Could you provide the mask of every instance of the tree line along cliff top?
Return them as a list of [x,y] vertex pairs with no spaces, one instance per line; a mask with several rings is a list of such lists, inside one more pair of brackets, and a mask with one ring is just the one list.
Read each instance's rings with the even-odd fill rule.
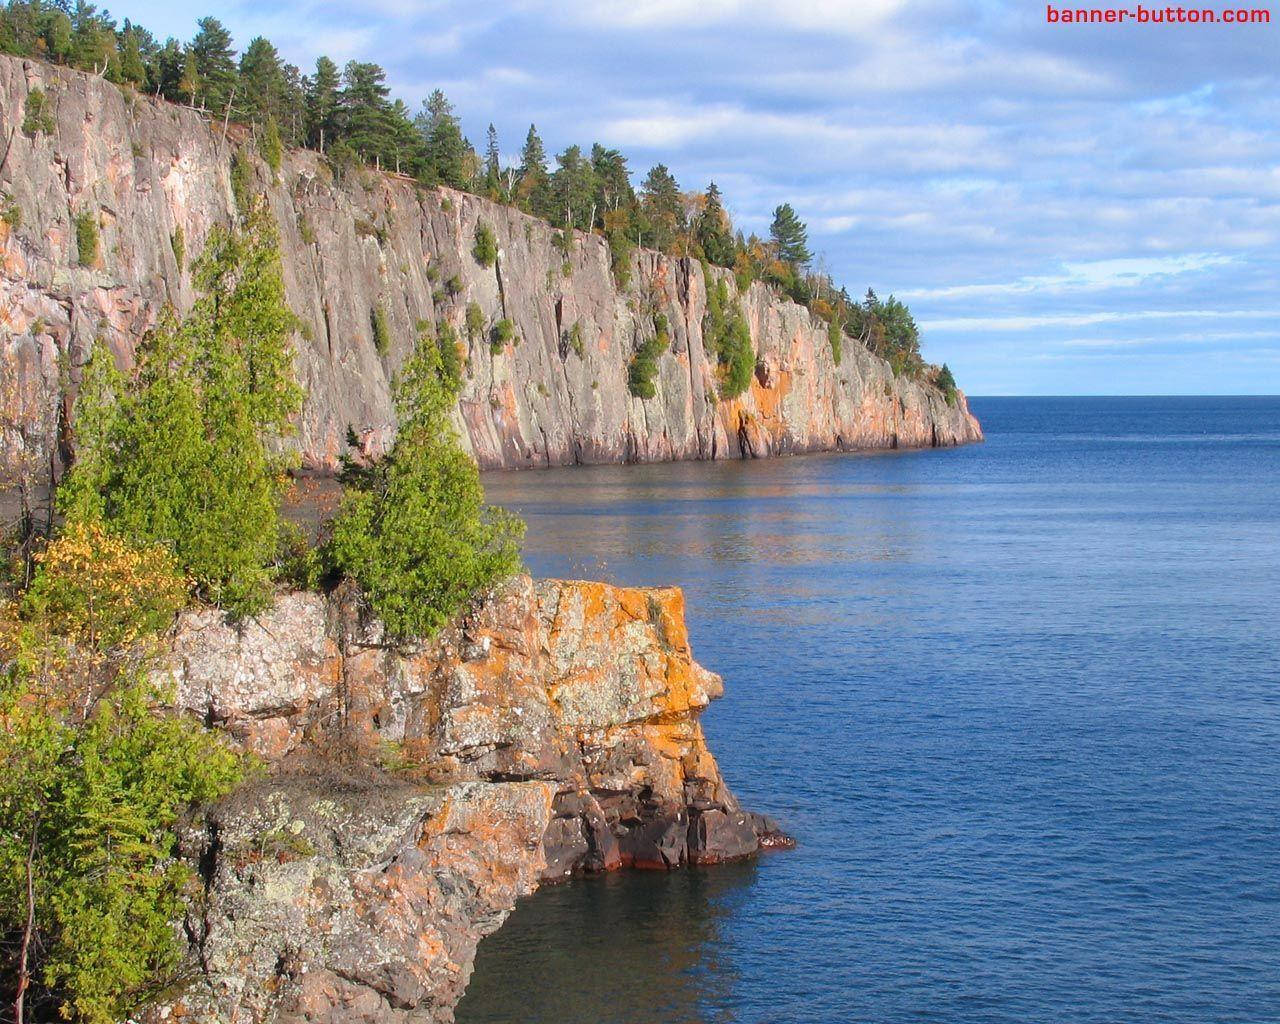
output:
[[[384,69],[375,63],[352,60],[344,68],[322,55],[309,75],[283,60],[270,40],[257,36],[238,56],[230,32],[214,17],[200,18],[192,40],[159,39],[142,26],[84,3],[11,0],[0,11],[0,53],[35,58],[97,74],[119,86],[201,110],[212,120],[248,125],[266,162],[278,164],[283,147],[305,147],[320,152],[338,170],[365,164],[410,176],[427,186],[444,185],[520,208],[564,230],[574,229],[601,234],[608,242],[620,286],[626,287],[632,249],[642,246],[732,270],[741,290],[757,279],[804,306],[829,325],[833,354],[839,363],[841,333],[847,334],[890,363],[895,373],[929,381],[953,398],[951,375],[925,363],[920,353],[918,329],[908,308],[892,296],[883,301],[870,290],[858,301],[826,274],[815,271],[806,226],[789,203],[776,207],[768,239],[736,230],[714,181],[701,191],[684,191],[665,164],[652,166],[636,189],[626,155],[596,142],[589,151],[572,144],[550,161],[535,125],[530,125],[517,164],[503,164],[496,128],[488,126],[483,154],[470,143],[447,96],[437,88],[415,115],[401,98],[392,98]],[[46,130],[50,120],[43,95],[32,92],[23,129],[31,134]]]

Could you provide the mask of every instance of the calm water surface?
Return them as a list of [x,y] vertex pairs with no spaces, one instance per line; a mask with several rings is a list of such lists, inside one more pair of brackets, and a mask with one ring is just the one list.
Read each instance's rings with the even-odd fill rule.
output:
[[799,458],[749,463],[596,468],[488,476],[490,498],[521,510],[530,523],[526,560],[537,573],[684,586],[696,656],[726,677],[727,693],[703,718],[724,773],[746,805],[774,815],[799,837],[800,849],[728,868],[586,880],[535,894],[483,945],[459,1024],[702,1024],[712,1022],[1280,1022],[1280,399],[977,399],[988,444],[955,451]]

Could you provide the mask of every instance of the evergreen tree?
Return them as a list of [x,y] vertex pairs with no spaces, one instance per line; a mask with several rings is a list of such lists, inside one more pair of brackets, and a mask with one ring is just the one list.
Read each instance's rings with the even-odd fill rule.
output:
[[606,148],[598,143],[592,146],[591,163],[596,189],[595,197],[597,207],[601,214],[607,211],[631,210],[635,203],[635,194],[630,181],[630,174],[625,156],[615,149]]
[[[198,31],[190,47],[198,82],[198,99],[205,107],[221,115],[231,99],[237,84],[237,73],[231,35],[216,17],[204,17],[197,22]],[[197,95],[193,94],[193,103]]]
[[708,261],[719,266],[732,267],[735,257],[735,250],[730,221],[720,199],[721,193],[713,181],[705,194],[705,204],[698,218],[695,229],[696,239]]
[[143,58],[142,43],[139,33],[126,23],[120,42],[120,76],[122,81],[137,88],[145,88],[148,80],[146,65]]
[[641,187],[640,206],[649,237],[645,239],[651,246],[665,252],[671,252],[677,238],[684,230],[682,201],[678,184],[665,165],[659,163],[650,170]]
[[550,203],[553,211],[552,222],[587,230],[591,228],[594,209],[595,177],[591,163],[583,155],[580,147],[572,145],[556,157],[558,168],[551,177],[550,188]]
[[495,200],[501,198],[501,179],[500,154],[497,131],[494,125],[490,122],[487,131],[486,151],[484,165],[485,189],[489,196]]
[[251,614],[265,605],[281,533],[279,506],[284,487],[283,464],[268,447],[285,433],[302,400],[293,376],[289,337],[297,323],[286,307],[274,222],[261,204],[252,210],[242,233],[214,232],[194,273],[201,296],[182,323],[170,316],[140,346],[135,378],[129,382],[115,372],[110,352],[100,344],[91,362],[76,407],[77,458],[59,493],[59,505],[69,523],[101,523],[133,544],[165,544],[205,597],[237,615]]
[[307,146],[321,150],[336,141],[341,100],[340,91],[340,74],[337,66],[327,55],[317,58],[315,72],[305,83],[305,131]]
[[328,552],[335,565],[358,582],[392,638],[428,637],[434,635],[477,591],[519,570],[518,544],[524,525],[507,513],[486,506],[476,464],[459,443],[450,419],[458,383],[442,365],[439,347],[426,338],[405,368],[396,390],[400,429],[390,453],[375,465],[345,474],[346,492]]
[[340,134],[345,142],[367,160],[383,160],[396,129],[388,100],[389,90],[385,84],[385,71],[376,64],[350,61],[344,71],[344,86],[341,96]]
[[467,157],[469,149],[451,105],[441,90],[435,89],[425,102],[416,122],[425,146],[425,158],[432,180],[460,190],[468,187],[470,180]]
[[793,208],[785,203],[775,209],[770,233],[772,242],[780,259],[798,269],[804,269],[812,260],[812,254],[808,248],[806,225],[800,221]]
[[531,123],[522,152],[518,186],[517,190],[521,206],[527,211],[541,216],[547,214],[550,207],[549,180],[545,148],[535,126]]
[[252,40],[240,59],[239,73],[243,96],[237,106],[253,120],[260,122],[274,120],[278,125],[284,116],[286,83],[282,64],[275,47],[263,37],[259,36]]

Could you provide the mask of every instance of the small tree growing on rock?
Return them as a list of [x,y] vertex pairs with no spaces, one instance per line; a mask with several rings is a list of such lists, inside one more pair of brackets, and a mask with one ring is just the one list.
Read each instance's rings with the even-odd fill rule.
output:
[[375,465],[344,473],[345,494],[328,549],[331,564],[359,584],[392,640],[433,636],[478,591],[519,570],[519,544],[524,524],[507,512],[486,505],[477,467],[461,446],[450,420],[457,385],[443,366],[437,346],[425,339],[405,367],[396,389],[400,431],[391,451]]

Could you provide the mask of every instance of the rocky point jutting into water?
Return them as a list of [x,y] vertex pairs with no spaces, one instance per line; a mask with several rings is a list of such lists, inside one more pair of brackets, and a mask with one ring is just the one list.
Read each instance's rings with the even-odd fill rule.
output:
[[215,610],[187,612],[179,622],[170,660],[181,704],[265,760],[268,771],[192,825],[184,842],[205,887],[186,923],[194,981],[155,1014],[196,1021],[446,1022],[469,977],[477,942],[501,924],[518,897],[575,872],[713,863],[789,842],[769,820],[740,809],[706,746],[697,716],[722,689],[720,678],[692,660],[680,591],[518,578],[488,596],[436,640],[407,651],[388,647],[353,594],[284,593],[264,617],[236,630]]
[[[252,190],[264,192],[279,225],[288,303],[299,318],[297,371],[309,394],[294,443],[310,468],[333,469],[351,428],[369,453],[383,451],[396,430],[389,383],[414,346],[419,324],[453,323],[466,349],[467,369],[457,415],[465,442],[483,468],[602,462],[727,458],[802,451],[953,445],[982,439],[962,394],[950,405],[936,387],[892,374],[888,364],[846,337],[841,365],[835,365],[824,322],[757,282],[738,297],[732,274],[719,270],[749,324],[757,359],[755,378],[741,398],[717,401],[715,356],[703,347],[707,284],[701,264],[640,249],[631,258],[630,286],[618,289],[604,238],[577,232],[567,255],[553,244],[554,230],[546,222],[469,194],[422,187],[400,175],[352,170],[340,182],[316,152],[287,152],[277,173],[256,157],[244,133],[233,127],[228,137],[194,110],[127,93],[94,76],[33,61],[0,56],[0,185],[6,215],[0,222],[0,295],[6,448],[48,449],[68,443],[65,409],[57,416],[59,398],[72,389],[95,338],[106,339],[122,364],[167,303],[186,310],[194,299],[190,265],[213,228],[233,220],[232,154],[245,154]],[[657,312],[667,316],[671,346],[658,360],[655,397],[644,400],[628,393],[627,366]],[[29,136],[20,129],[32,88],[44,91],[54,130]],[[484,267],[472,254],[477,225],[490,226],[500,248],[496,264]],[[79,261],[76,219],[96,225],[99,245],[88,266]],[[490,331],[501,320],[511,321],[512,339],[491,351]],[[467,335],[466,310],[474,304],[484,324]]]

